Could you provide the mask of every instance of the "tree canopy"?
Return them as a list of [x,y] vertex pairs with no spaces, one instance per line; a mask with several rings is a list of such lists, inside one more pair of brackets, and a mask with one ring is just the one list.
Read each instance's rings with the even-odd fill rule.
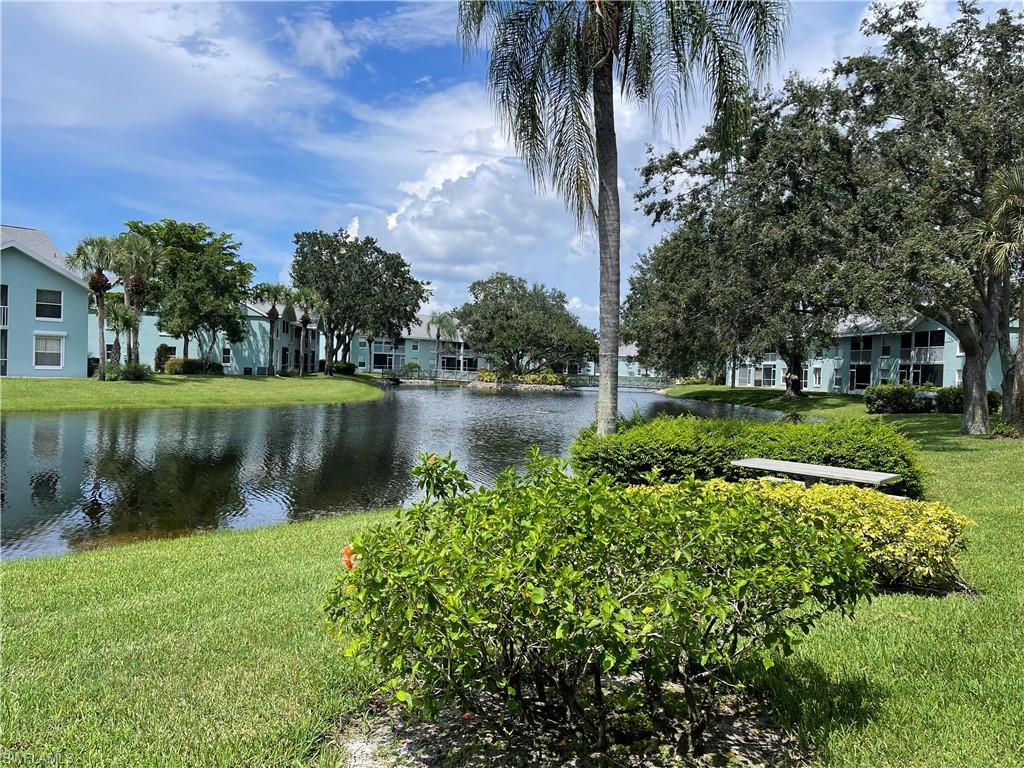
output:
[[218,233],[204,223],[190,223],[164,219],[150,224],[139,221],[127,221],[128,230],[143,236],[158,245],[163,255],[153,283],[147,290],[147,296],[152,292],[157,308],[159,330],[184,338],[183,354],[187,357],[190,338],[199,341],[202,332],[213,338],[217,332],[223,332],[231,343],[243,340],[246,330],[241,309],[242,302],[247,298],[255,267],[239,257],[240,243],[229,233]]
[[359,331],[380,338],[401,336],[416,320],[418,311],[429,295],[429,284],[413,277],[409,263],[399,253],[385,251],[373,237],[358,238],[339,228],[335,233],[318,230],[299,232],[294,235],[295,251],[291,268],[292,281],[295,287],[315,290],[320,297],[323,331],[327,345],[328,369],[339,347],[346,362],[352,337]]
[[583,326],[577,317],[569,311],[565,294],[557,289],[549,289],[539,282],[529,286],[524,279],[499,271],[487,279],[476,281],[468,287],[472,300],[454,311],[463,338],[474,350],[485,355],[501,370],[517,374],[542,371],[549,367],[593,359],[597,352],[597,335],[593,330]]

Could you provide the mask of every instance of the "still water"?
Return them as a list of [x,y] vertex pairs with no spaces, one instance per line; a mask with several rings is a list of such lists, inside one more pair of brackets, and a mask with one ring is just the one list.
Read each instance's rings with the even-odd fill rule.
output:
[[[392,391],[379,401],[358,404],[236,409],[168,409],[10,414],[0,420],[2,447],[2,555],[4,559],[56,554],[150,537],[180,535],[197,530],[262,526],[332,514],[404,505],[418,498],[415,482],[408,472],[420,452],[451,452],[476,483],[490,483],[506,466],[520,464],[528,448],[537,444],[543,452],[565,455],[575,434],[595,419],[596,389],[547,394],[485,393],[462,388],[416,387]],[[677,400],[651,393],[623,391],[620,395],[621,413],[723,415],[763,416],[772,412]]]

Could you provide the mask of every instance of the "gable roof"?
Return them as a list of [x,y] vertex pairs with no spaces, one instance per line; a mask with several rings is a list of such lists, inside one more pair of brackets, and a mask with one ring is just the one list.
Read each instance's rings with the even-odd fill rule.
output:
[[46,233],[38,229],[7,225],[1,225],[0,250],[13,247],[72,281],[88,289],[88,285],[82,277],[68,266],[65,255],[59,250]]

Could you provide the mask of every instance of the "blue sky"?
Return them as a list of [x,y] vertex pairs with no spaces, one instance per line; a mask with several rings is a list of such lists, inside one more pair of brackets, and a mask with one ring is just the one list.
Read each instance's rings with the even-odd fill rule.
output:
[[[559,200],[532,188],[495,120],[486,95],[484,56],[466,62],[455,41],[455,3],[183,3],[178,5],[9,3],[2,4],[2,222],[45,229],[65,251],[87,234],[117,234],[127,219],[197,219],[236,235],[261,280],[285,279],[295,230],[349,226],[404,254],[417,276],[434,284],[433,306],[448,308],[465,300],[467,283],[501,269],[563,289],[584,321],[596,325],[597,253],[592,237],[579,235]],[[636,255],[660,236],[631,208],[647,142],[661,149],[686,143],[703,124],[707,109],[698,101],[680,129],[653,129],[645,114],[626,104],[619,109],[620,185],[623,207],[623,282]],[[837,57],[860,51],[869,43],[857,31],[866,3],[796,2],[785,56],[772,79],[792,70],[812,75]],[[951,3],[935,2],[926,7],[928,17],[943,22],[952,14]]]

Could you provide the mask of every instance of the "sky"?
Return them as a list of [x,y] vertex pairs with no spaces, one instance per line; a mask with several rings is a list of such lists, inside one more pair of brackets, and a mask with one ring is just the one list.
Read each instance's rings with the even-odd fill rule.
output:
[[[583,322],[597,327],[598,249],[591,233],[580,234],[559,198],[532,186],[493,112],[486,88],[486,54],[467,59],[457,44],[455,2],[387,3],[235,3],[121,4],[4,2],[0,7],[2,66],[0,214],[4,224],[43,228],[64,251],[88,234],[118,234],[130,219],[202,221],[239,239],[243,257],[257,265],[257,280],[287,282],[294,231],[344,227],[402,253],[418,278],[430,281],[434,292],[426,310],[451,308],[465,302],[469,283],[501,269],[563,290]],[[623,286],[637,257],[664,234],[634,209],[647,144],[659,151],[687,146],[707,120],[707,106],[697,98],[677,125],[654,126],[641,107],[618,105]],[[835,59],[865,50],[871,43],[858,32],[866,2],[796,2],[783,58],[769,76],[776,83],[790,71],[814,76]],[[953,4],[936,0],[926,5],[925,16],[941,24],[953,17]]]

